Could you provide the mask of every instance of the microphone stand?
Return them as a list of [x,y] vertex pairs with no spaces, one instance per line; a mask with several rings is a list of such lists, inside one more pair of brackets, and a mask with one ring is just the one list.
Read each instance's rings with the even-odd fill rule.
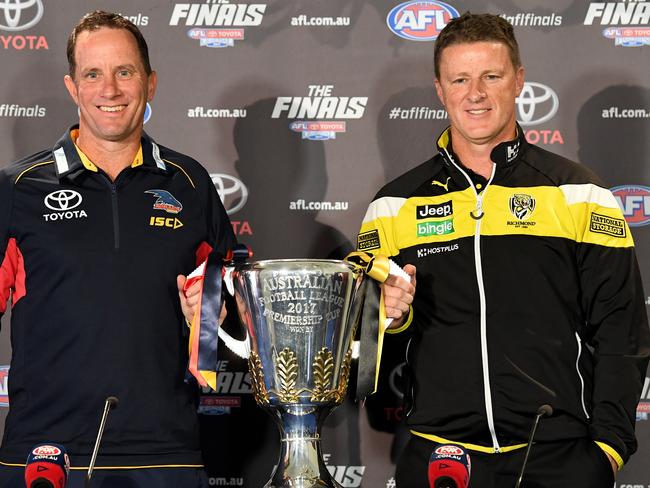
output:
[[85,488],[89,488],[91,479],[99,448],[105,427],[109,411],[117,407],[119,400],[113,396],[109,396],[105,401],[105,403],[95,444],[88,469],[84,486]]
[[515,488],[520,488],[521,483],[523,478],[524,472],[526,466],[533,442],[533,440],[540,418],[544,416],[548,416],[552,415],[553,411],[552,407],[548,404],[544,404],[538,408],[537,412],[530,435],[527,447],[526,448],[524,459],[520,473],[516,483]]

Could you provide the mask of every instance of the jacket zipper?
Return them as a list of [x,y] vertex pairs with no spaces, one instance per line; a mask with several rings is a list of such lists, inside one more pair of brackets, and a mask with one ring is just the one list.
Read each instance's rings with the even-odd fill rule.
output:
[[114,240],[114,249],[119,251],[120,245],[120,239],[119,216],[118,206],[117,185],[117,181],[112,181],[107,175],[102,172],[100,172],[105,179],[110,189],[111,195],[112,219],[113,224]]
[[584,380],[580,371],[579,366],[579,362],[581,355],[582,348],[581,341],[580,337],[577,332],[575,333],[577,344],[577,355],[575,364],[577,373],[580,381],[581,387],[581,398],[582,408],[587,420],[591,419],[585,405],[585,393]]
[[489,376],[489,365],[487,343],[486,299],[483,278],[481,251],[480,247],[481,225],[483,214],[483,200],[494,177],[496,169],[496,164],[493,164],[490,177],[482,192],[478,193],[471,179],[463,169],[456,164],[452,157],[448,154],[450,160],[453,164],[465,177],[474,192],[476,199],[476,209],[471,215],[475,220],[474,251],[476,275],[480,301],[480,331],[483,379],[485,406],[488,425],[495,453],[500,453],[501,449],[497,439],[492,404],[491,388]]

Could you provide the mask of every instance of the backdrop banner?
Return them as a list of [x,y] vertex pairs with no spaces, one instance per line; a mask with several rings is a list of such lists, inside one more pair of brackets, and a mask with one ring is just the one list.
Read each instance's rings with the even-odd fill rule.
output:
[[[434,155],[436,137],[450,122],[433,89],[433,41],[447,22],[466,11],[496,13],[513,23],[526,70],[526,83],[516,105],[518,119],[530,142],[593,168],[613,191],[631,227],[648,296],[650,284],[650,1],[520,0],[426,0],[401,2],[397,0],[262,0],[261,4],[235,0],[102,0],[8,0],[0,3],[0,144],[0,167],[51,145],[79,118],[62,81],[68,70],[65,51],[68,33],[83,13],[100,8],[121,13],[139,26],[149,44],[152,67],[158,72],[158,91],[146,115],[145,131],[162,144],[194,157],[207,168],[230,216],[236,237],[253,248],[256,258],[341,258],[352,249],[367,206],[377,190],[386,182]],[[327,420],[323,434],[324,458],[333,477],[344,487],[395,488],[394,464],[406,437],[401,406],[404,342],[391,338],[385,342],[379,392],[361,407],[349,395]],[[200,407],[203,445],[211,486],[260,488],[278,461],[279,434],[271,418],[254,403],[246,361],[220,346],[217,393],[203,392]],[[650,381],[647,377],[637,415],[639,451],[618,475],[617,487],[650,486]],[[0,338],[0,428],[8,410],[7,386],[11,353],[9,312],[3,317]],[[234,313],[224,326],[235,335],[243,336]]]

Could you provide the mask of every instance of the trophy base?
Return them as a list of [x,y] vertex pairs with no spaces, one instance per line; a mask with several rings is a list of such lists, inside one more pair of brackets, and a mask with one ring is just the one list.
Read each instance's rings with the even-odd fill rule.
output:
[[281,435],[281,449],[279,462],[264,488],[343,488],[334,480],[322,458],[320,431],[322,423],[334,406],[322,406],[318,408],[308,405],[286,405],[274,410],[273,415],[279,426]]

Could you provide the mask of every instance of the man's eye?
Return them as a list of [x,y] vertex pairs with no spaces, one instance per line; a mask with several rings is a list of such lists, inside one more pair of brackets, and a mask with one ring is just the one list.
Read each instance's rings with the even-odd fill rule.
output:
[[87,79],[92,79],[90,80],[96,79],[98,78],[98,74],[95,72],[90,72],[85,75],[86,80]]
[[118,76],[122,78],[126,78],[130,77],[132,73],[128,70],[121,70],[118,72]]
[[457,84],[462,84],[466,82],[466,79],[464,78],[460,78],[458,79],[454,79],[452,82],[452,83]]

